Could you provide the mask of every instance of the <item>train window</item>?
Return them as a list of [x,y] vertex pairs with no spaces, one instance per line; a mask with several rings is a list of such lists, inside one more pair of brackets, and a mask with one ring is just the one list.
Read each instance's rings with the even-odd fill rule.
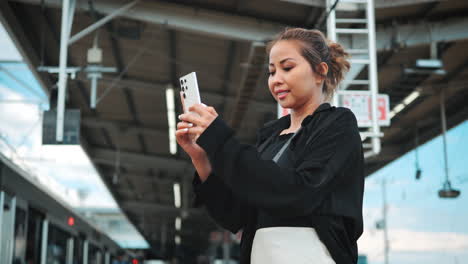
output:
[[74,238],[74,245],[73,264],[82,264],[83,262],[83,256],[84,240],[82,236],[80,234],[79,236]]
[[44,219],[44,215],[40,212],[32,208],[29,208],[28,213],[28,217],[27,221],[28,225],[27,231],[28,235],[27,234],[26,255],[26,263],[31,264],[40,263],[40,257],[42,238],[42,224]]
[[15,208],[15,199],[11,196],[4,192],[0,194],[3,198],[3,205],[0,198],[0,206],[2,207],[3,211],[2,215],[0,215],[2,221],[0,223],[0,234],[1,232],[0,241],[0,263],[11,263],[12,259],[12,249],[11,245],[13,241],[14,218]]
[[89,246],[88,255],[88,264],[102,264],[103,262],[103,257],[100,249],[92,244],[90,242]]
[[49,225],[49,229],[47,249],[47,257],[46,264],[66,264],[67,240],[69,239],[70,235],[61,229],[53,225]]
[[16,208],[15,221],[14,234],[14,238],[13,251],[14,249],[13,258],[13,264],[25,264],[26,243],[27,223],[27,215],[26,211],[18,207]]

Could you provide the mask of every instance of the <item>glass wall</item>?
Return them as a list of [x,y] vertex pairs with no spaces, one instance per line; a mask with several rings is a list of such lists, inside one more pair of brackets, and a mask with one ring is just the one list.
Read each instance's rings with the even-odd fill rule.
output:
[[23,209],[17,206],[15,216],[14,233],[13,264],[25,264],[26,245],[27,237],[26,238],[27,230],[27,212]]
[[49,227],[48,239],[47,250],[47,255],[46,264],[66,264],[67,241],[70,237],[70,234],[51,224]]
[[101,250],[97,247],[91,243],[89,243],[88,260],[88,264],[102,264],[103,262],[103,256]]
[[26,254],[26,264],[40,264],[40,256],[42,241],[42,224],[44,219],[44,215],[40,212],[32,208],[29,208],[28,213],[28,217],[27,221],[28,225],[27,229]]
[[74,238],[74,247],[73,252],[74,250],[73,257],[73,264],[82,264],[83,262],[83,255],[84,243],[84,239],[82,235],[78,235],[80,236]]

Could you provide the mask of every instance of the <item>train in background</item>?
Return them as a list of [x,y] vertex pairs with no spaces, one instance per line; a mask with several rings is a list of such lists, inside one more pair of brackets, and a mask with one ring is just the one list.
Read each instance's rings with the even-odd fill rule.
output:
[[128,259],[127,252],[123,251],[113,240],[101,232],[83,217],[78,214],[60,199],[51,193],[33,179],[24,171],[0,153],[0,264],[101,264],[126,263]]

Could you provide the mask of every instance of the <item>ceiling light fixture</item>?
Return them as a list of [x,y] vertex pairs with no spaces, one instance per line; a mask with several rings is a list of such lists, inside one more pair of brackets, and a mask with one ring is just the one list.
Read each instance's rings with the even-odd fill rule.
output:
[[419,97],[421,94],[420,89],[418,88],[415,90],[410,94],[402,100],[402,102],[397,105],[391,110],[389,114],[390,118],[393,118],[396,114],[400,112],[406,107]]
[[180,187],[179,183],[175,182],[173,186],[174,198],[174,204],[176,208],[180,208],[181,206],[181,200]]
[[177,145],[175,135],[176,127],[175,110],[174,93],[174,89],[170,84],[166,89],[166,96],[167,114],[169,130],[169,145],[170,153],[174,155],[175,154],[177,153]]

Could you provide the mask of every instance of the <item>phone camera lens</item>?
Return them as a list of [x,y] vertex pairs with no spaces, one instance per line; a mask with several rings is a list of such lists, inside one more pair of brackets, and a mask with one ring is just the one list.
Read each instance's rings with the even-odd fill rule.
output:
[[184,86],[181,87],[183,92],[184,90],[185,92]]
[[183,84],[183,80],[180,80],[181,86]]
[[184,92],[183,95],[184,99],[186,99],[186,94]]

